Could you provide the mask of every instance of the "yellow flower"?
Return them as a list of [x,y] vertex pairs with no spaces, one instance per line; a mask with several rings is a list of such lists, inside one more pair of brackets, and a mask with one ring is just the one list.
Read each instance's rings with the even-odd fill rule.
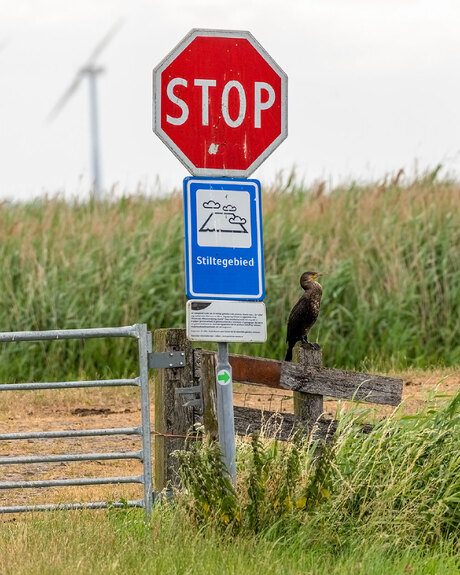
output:
[[306,505],[307,500],[305,496],[301,497],[296,501],[296,508],[299,509],[303,509]]

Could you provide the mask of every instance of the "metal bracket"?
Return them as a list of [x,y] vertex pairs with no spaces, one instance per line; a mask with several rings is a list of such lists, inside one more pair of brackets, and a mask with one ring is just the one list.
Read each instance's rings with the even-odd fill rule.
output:
[[[183,396],[186,400],[183,404],[184,407],[196,407],[201,413],[203,408],[202,397],[202,389],[201,385],[196,385],[198,386],[194,386],[179,388],[175,388],[175,391],[178,395]],[[199,396],[198,398],[193,397],[195,394]]]
[[185,367],[185,351],[172,351],[170,352],[166,352],[148,353],[148,369],[171,368],[178,368]]

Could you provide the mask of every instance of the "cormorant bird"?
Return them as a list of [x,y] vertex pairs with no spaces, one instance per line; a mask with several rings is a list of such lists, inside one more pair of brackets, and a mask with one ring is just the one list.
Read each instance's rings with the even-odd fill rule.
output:
[[300,285],[305,290],[303,294],[291,310],[287,325],[287,334],[286,341],[288,345],[285,361],[292,361],[292,351],[297,341],[305,343],[316,349],[319,348],[318,344],[310,343],[307,336],[311,328],[315,323],[318,317],[320,308],[322,293],[322,286],[315,280],[325,274],[315,271],[305,271],[300,278]]

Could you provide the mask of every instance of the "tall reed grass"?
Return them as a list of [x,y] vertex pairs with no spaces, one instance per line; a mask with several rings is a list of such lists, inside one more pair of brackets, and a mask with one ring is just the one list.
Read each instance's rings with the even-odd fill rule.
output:
[[[326,365],[345,368],[371,367],[382,370],[411,367],[448,366],[460,363],[460,324],[459,320],[460,284],[460,187],[454,183],[427,177],[402,185],[348,185],[323,194],[321,187],[309,190],[292,179],[263,188],[264,240],[268,341],[264,344],[232,346],[233,351],[275,358],[284,357],[285,325],[289,310],[301,293],[298,281],[302,270],[315,268],[326,272],[321,316],[310,336],[322,343]],[[124,325],[145,321],[150,329],[185,326],[185,305],[182,196],[173,192],[168,198],[152,199],[140,194],[89,204],[53,197],[22,204],[0,203],[0,330],[9,331]],[[0,381],[8,381],[130,373],[135,370],[135,355],[129,342],[100,340],[89,342],[6,344],[0,346]],[[43,357],[46,356],[46,370],[43,374]]]

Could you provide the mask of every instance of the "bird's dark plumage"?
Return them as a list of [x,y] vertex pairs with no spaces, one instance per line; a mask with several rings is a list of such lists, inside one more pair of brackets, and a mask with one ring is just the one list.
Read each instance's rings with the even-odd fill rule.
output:
[[308,333],[317,320],[319,313],[322,295],[322,287],[315,279],[324,274],[313,271],[308,271],[303,273],[300,279],[300,285],[305,290],[303,294],[291,310],[288,321],[287,328],[287,335],[286,339],[288,346],[285,361],[292,361],[292,351],[297,341],[301,341],[317,348],[317,344],[308,343]]

